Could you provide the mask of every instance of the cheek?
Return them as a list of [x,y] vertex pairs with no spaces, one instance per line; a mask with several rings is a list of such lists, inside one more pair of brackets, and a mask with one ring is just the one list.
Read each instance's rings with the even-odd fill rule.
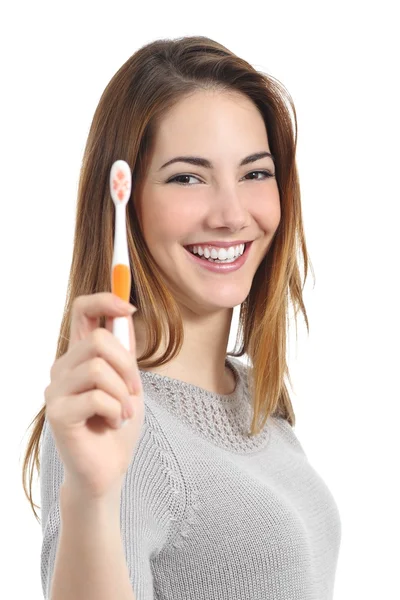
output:
[[278,191],[274,193],[266,195],[261,195],[255,199],[252,212],[254,218],[258,223],[261,229],[267,233],[275,231],[279,225],[281,217],[281,211],[280,200]]
[[273,205],[273,209],[271,211],[271,223],[275,231],[279,225],[281,218],[281,207],[280,203],[279,194],[276,200]]
[[161,242],[176,241],[180,239],[187,239],[188,231],[196,227],[197,220],[194,211],[190,208],[194,206],[189,201],[185,204],[181,202],[174,201],[166,196],[162,201],[153,198],[144,209],[142,215],[143,228],[145,239],[154,246]]
[[187,226],[198,221],[199,216],[199,212],[194,205],[193,200],[191,203],[189,200],[186,202],[169,202],[168,210],[160,211],[159,213],[171,227],[177,229],[181,226],[182,229],[187,229]]

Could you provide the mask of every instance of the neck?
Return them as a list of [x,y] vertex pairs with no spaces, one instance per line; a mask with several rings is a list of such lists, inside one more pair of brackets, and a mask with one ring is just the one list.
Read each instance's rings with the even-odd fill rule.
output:
[[[225,364],[228,343],[233,310],[229,308],[202,317],[186,310],[182,315],[184,334],[183,344],[177,356],[164,365],[153,367],[148,367],[144,369],[184,381],[220,394],[228,394],[232,392],[235,386],[235,379],[233,373]],[[133,317],[136,342],[136,358],[139,359],[146,347],[145,330],[142,318],[138,312]],[[163,340],[161,346],[153,358],[160,358],[166,348],[167,341]]]

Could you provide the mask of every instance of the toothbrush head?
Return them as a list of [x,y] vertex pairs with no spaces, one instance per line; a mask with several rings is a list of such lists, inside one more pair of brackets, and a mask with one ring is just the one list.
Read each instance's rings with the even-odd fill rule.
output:
[[131,194],[131,185],[132,179],[130,167],[126,161],[122,160],[117,160],[112,165],[110,173],[110,191],[112,199],[116,208],[119,206],[126,206]]

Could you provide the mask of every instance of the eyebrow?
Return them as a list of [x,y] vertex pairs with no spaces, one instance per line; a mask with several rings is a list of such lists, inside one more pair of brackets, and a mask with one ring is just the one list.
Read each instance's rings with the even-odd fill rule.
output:
[[[185,162],[197,166],[214,169],[214,165],[207,159],[201,157],[191,156],[179,156],[170,160],[160,167],[159,171],[171,164],[178,162]],[[254,153],[242,159],[242,161],[238,164],[241,166],[257,161],[265,157],[269,157],[275,162],[274,156],[270,152],[262,151],[260,152]]]

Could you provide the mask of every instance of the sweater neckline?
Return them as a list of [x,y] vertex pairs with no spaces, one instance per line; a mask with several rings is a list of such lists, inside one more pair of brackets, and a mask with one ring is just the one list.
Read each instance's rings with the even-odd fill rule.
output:
[[267,447],[270,437],[270,427],[268,422],[262,432],[254,436],[249,435],[253,411],[249,391],[248,370],[245,364],[234,357],[226,356],[225,363],[233,371],[236,381],[236,386],[231,394],[218,394],[184,381],[154,372],[139,369],[145,394],[150,401],[161,406],[178,419],[183,425],[210,442],[214,445],[236,454],[248,455]]
[[144,381],[159,383],[163,383],[173,388],[181,390],[185,389],[190,392],[196,394],[200,394],[203,400],[217,400],[221,402],[233,402],[243,392],[243,375],[239,372],[238,368],[230,358],[229,356],[226,356],[225,361],[225,365],[233,372],[235,380],[235,388],[230,394],[219,394],[185,381],[150,371],[146,371],[139,368],[139,371],[142,377],[144,377]]

